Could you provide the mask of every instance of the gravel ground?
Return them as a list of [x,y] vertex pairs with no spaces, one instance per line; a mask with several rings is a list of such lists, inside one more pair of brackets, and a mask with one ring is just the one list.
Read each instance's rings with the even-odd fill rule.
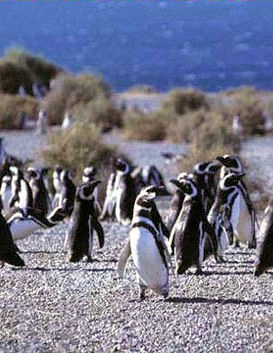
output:
[[[6,265],[0,272],[1,283],[0,296],[1,329],[0,334],[0,352],[36,353],[91,352],[101,353],[120,352],[198,352],[202,353],[213,352],[273,352],[273,294],[272,273],[268,273],[257,279],[253,277],[254,251],[242,248],[237,250],[231,249],[226,253],[226,264],[217,264],[212,258],[205,262],[203,275],[195,276],[193,268],[180,277],[170,276],[170,297],[168,301],[164,301],[154,293],[147,291],[147,299],[143,302],[137,302],[138,288],[135,282],[135,272],[130,260],[124,281],[116,279],[116,261],[124,242],[128,235],[128,228],[112,223],[104,223],[106,246],[101,250],[95,245],[95,261],[91,264],[84,262],[77,264],[67,264],[62,246],[66,227],[63,223],[52,230],[40,232],[18,243],[27,264],[25,269],[14,269]],[[25,158],[35,158],[35,150],[41,142],[30,133],[5,134],[9,152]],[[162,144],[121,143],[124,149],[139,163],[163,163],[158,152]],[[158,205],[162,212],[168,204],[169,197],[159,200]],[[180,150],[178,145],[165,145],[172,152]],[[252,151],[245,155],[250,158]]]

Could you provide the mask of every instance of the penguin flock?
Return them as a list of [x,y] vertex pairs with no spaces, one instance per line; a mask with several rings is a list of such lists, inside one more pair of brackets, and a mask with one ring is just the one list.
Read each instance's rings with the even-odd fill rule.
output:
[[50,168],[42,168],[30,167],[24,170],[17,165],[7,155],[3,160],[1,170],[0,202],[1,207],[0,222],[0,265],[8,264],[21,267],[26,265],[15,242],[29,236],[37,230],[53,228],[62,222],[68,223],[64,246],[68,251],[67,262],[78,262],[85,258],[89,262],[93,262],[93,246],[95,232],[98,239],[99,248],[103,248],[105,239],[102,221],[114,221],[129,228],[129,233],[118,259],[117,272],[119,277],[123,278],[128,259],[132,257],[139,286],[139,297],[142,301],[148,288],[167,299],[169,292],[169,271],[182,275],[191,267],[195,267],[197,275],[202,273],[203,262],[212,255],[217,263],[225,262],[225,252],[230,246],[238,247],[245,244],[250,250],[257,247],[257,230],[262,237],[262,243],[258,252],[254,272],[254,276],[259,276],[273,266],[273,200],[269,203],[260,226],[244,179],[245,175],[241,161],[236,155],[219,156],[213,161],[197,163],[191,172],[182,172],[169,181],[175,190],[172,196],[167,214],[164,219],[160,214],[155,201],[158,196],[170,195],[161,173],[154,165],[139,167],[122,158],[115,160],[107,182],[106,195],[102,206],[98,198],[98,187],[101,182],[97,177],[98,170],[91,165],[84,168],[80,185],[75,185],[71,171],[58,165],[50,173]]

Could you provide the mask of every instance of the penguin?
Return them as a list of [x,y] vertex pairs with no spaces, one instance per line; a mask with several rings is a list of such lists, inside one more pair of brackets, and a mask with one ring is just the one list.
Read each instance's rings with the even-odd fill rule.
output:
[[64,220],[67,215],[62,207],[56,207],[47,217],[40,211],[32,208],[24,209],[26,210],[19,209],[9,218],[7,222],[11,232],[13,240],[15,241],[23,239],[33,234],[36,230],[52,228]]
[[70,115],[67,111],[64,116],[64,117],[61,128],[63,131],[69,128],[72,124],[73,119],[72,118],[71,113]]
[[11,183],[11,187],[12,193],[11,198],[9,203],[9,207],[18,207],[22,209],[27,209],[25,208],[33,207],[33,198],[32,191],[27,181],[24,177],[23,173],[21,170],[14,166],[13,166],[9,168],[12,176]]
[[255,276],[259,276],[265,272],[268,269],[273,267],[273,200],[271,200],[265,210],[260,229],[260,234],[262,238],[262,242],[259,250],[255,264],[255,268],[254,273]]
[[103,221],[109,218],[112,220],[116,219],[115,218],[116,198],[115,192],[114,192],[116,176],[116,172],[112,172],[109,177],[106,189],[106,196],[104,202],[102,211],[100,216],[100,220]]
[[[254,206],[250,198],[248,190],[246,185],[242,179],[240,179],[238,185],[238,201],[240,206],[239,209],[239,219],[235,227],[233,223],[235,233],[244,239],[246,237],[245,233],[250,233],[252,237],[248,237],[248,248],[256,248],[256,223],[258,224],[256,213]],[[220,180],[227,174],[231,172],[236,173],[243,173],[243,169],[242,164],[239,158],[235,156],[226,155],[222,157],[218,155],[217,159],[223,164],[220,174]],[[239,239],[236,239],[235,245],[238,246],[239,244]]]
[[[215,200],[207,217],[209,222],[215,229],[219,227],[219,222],[225,222],[225,220],[230,221],[230,225],[228,228],[232,227],[233,231],[234,239],[236,240],[238,236],[236,232],[240,214],[240,200],[238,197],[239,193],[238,189],[238,185],[241,179],[244,175],[244,173],[231,173],[224,176],[224,178],[220,180],[217,188],[217,192]],[[224,252],[231,243],[233,239],[227,239],[225,232],[223,232],[218,238],[218,252],[222,258]],[[249,229],[249,233],[247,232],[243,233],[247,236],[251,238],[251,234]],[[246,239],[239,238],[245,242],[248,240]]]
[[92,262],[93,236],[94,230],[97,233],[99,241],[100,248],[104,247],[104,231],[97,217],[95,206],[95,200],[93,192],[101,180],[95,180],[81,185],[77,188],[73,212],[68,233],[68,241],[70,250],[69,253],[69,262],[79,262],[86,254],[88,262]]
[[133,214],[133,210],[134,204],[136,197],[136,192],[134,182],[130,174],[130,166],[128,162],[123,159],[118,159],[115,163],[116,171],[116,175],[114,187],[114,196],[116,199],[115,215],[118,222],[124,225],[129,225],[131,221]]
[[48,124],[48,120],[46,111],[40,109],[37,122],[36,127],[37,134],[45,134],[47,132]]
[[11,183],[11,176],[9,175],[5,175],[2,179],[0,192],[1,200],[1,207],[4,214],[10,211],[10,207],[9,205],[12,194]]
[[0,137],[0,166],[3,166],[5,160],[7,156],[6,146],[5,145],[4,138],[2,137]]
[[44,184],[44,183],[41,171],[30,166],[27,170],[29,182],[29,184],[32,190],[33,200],[33,208],[39,210],[45,215],[48,213],[49,197],[48,192]]
[[59,206],[63,207],[64,210],[66,214],[70,217],[72,213],[73,209],[74,202],[75,196],[76,188],[72,180],[72,176],[70,171],[67,169],[63,169],[60,175],[60,178],[61,188],[60,193]]
[[53,172],[52,177],[54,192],[54,194],[52,202],[52,207],[53,209],[60,205],[61,193],[61,173],[63,169],[60,165],[56,166]]
[[[82,182],[85,183],[91,182],[95,180],[95,177],[97,173],[97,169],[91,166],[84,168],[83,174],[82,177]],[[101,207],[98,200],[98,188],[96,187],[93,192],[93,194],[95,201],[95,208],[98,215],[101,213]]]
[[132,255],[137,274],[137,280],[140,288],[139,295],[141,300],[145,299],[145,289],[150,289],[166,298],[169,292],[169,268],[168,263],[170,259],[166,240],[169,236],[169,232],[163,222],[155,204],[154,199],[162,193],[165,188],[153,186],[149,186],[142,189],[136,199],[134,206],[134,211],[130,231],[129,238],[126,243],[121,252],[118,263],[118,271],[119,277],[123,277],[124,272],[128,258]]
[[5,263],[7,263],[11,265],[21,267],[25,266],[25,262],[24,261],[18,254],[16,250],[16,247],[13,241],[12,235],[9,227],[5,219],[1,213],[0,214],[0,267],[3,267]]
[[[166,225],[170,233],[172,229],[182,208],[183,203],[185,195],[183,191],[179,188],[178,187],[176,191],[175,192],[171,201],[169,209],[167,213],[166,221]],[[185,173],[187,172],[183,172],[179,174],[177,178],[180,182],[185,179],[189,179],[193,180],[194,177],[193,174]]]
[[[186,179],[181,181],[172,178],[170,181],[185,193],[185,197],[182,208],[172,230],[172,235],[174,239],[174,249],[177,274],[183,274],[189,268],[194,265],[197,267],[197,274],[202,274],[202,264],[205,257],[205,250],[206,242],[209,241],[211,245],[211,249],[216,261],[218,261],[216,236],[213,227],[208,223],[202,202],[202,197],[195,181]],[[170,245],[172,241],[170,238]]]

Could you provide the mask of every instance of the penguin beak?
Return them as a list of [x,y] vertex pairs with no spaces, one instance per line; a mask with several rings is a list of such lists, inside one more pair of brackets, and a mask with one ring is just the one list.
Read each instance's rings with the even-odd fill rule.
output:
[[178,188],[182,188],[183,184],[182,186],[182,182],[181,184],[178,180],[174,179],[171,179],[170,182],[171,183],[178,187]]
[[217,156],[216,159],[217,160],[223,164],[225,164],[225,159],[221,156]]

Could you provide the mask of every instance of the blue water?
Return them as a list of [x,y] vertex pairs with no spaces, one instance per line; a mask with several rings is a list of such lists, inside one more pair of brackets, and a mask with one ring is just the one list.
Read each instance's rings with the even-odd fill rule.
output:
[[208,91],[215,91],[240,85],[253,85],[258,88],[273,89],[273,1],[267,0],[245,1],[232,0],[228,1],[197,0],[193,1],[151,0],[105,0],[95,1],[85,0],[40,1],[0,1],[1,20],[0,25],[0,54],[4,53],[7,48],[13,45],[22,46],[35,53],[41,54],[71,72],[90,71],[101,74],[118,92],[136,84],[150,84],[160,91],[165,91],[175,86],[193,86]]

